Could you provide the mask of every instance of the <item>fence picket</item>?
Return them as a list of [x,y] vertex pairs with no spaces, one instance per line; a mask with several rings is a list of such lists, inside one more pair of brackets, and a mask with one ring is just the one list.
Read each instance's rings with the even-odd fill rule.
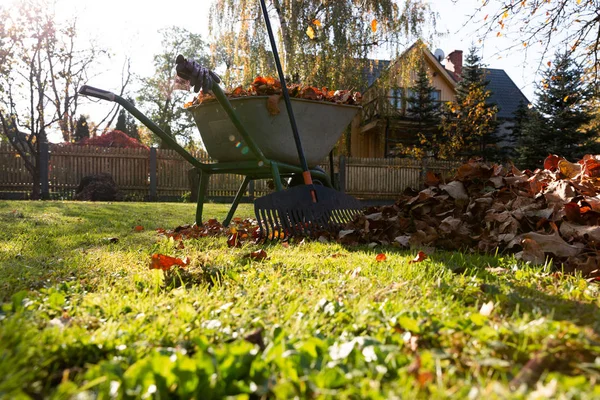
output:
[[[83,177],[87,175],[109,172],[124,194],[143,198],[149,194],[149,153],[148,149],[104,148],[50,144],[49,176],[50,192],[65,198],[70,198]],[[424,169],[439,173],[449,173],[458,167],[459,163],[455,161],[429,161],[424,165],[422,161],[409,159],[382,159],[347,157],[345,161],[345,186],[346,192],[359,198],[395,199],[407,187],[419,188],[422,184]],[[157,149],[157,188],[159,197],[172,197],[181,196],[190,191],[188,172],[192,167],[178,154],[172,150]],[[31,192],[33,183],[23,161],[9,143],[0,143],[0,191],[17,192]],[[224,175],[213,175],[209,184],[209,196],[231,197],[235,195],[243,179],[241,175],[228,174]],[[254,196],[259,197],[270,192],[266,180],[255,181]],[[197,151],[192,154],[202,162],[213,162],[204,151]],[[328,160],[323,160],[322,167],[329,175],[330,169]],[[337,159],[334,164],[334,171],[339,171],[340,166]]]

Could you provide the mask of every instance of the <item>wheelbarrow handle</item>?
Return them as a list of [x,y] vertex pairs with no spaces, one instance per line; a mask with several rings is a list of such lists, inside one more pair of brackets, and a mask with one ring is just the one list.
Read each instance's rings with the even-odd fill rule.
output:
[[83,85],[79,90],[79,94],[81,94],[89,97],[93,97],[114,102],[116,100],[115,96],[117,96],[112,92],[96,88],[88,85]]

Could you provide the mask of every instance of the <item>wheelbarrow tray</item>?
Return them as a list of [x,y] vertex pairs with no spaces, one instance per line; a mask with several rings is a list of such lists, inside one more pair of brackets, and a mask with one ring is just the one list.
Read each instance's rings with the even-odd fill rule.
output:
[[[279,104],[280,113],[272,116],[267,108],[268,96],[255,96],[230,99],[231,104],[251,138],[267,159],[299,166],[299,158],[285,105],[281,100]],[[334,146],[361,107],[333,103],[300,99],[292,99],[292,105],[308,165],[312,168],[322,162]],[[204,145],[210,157],[221,162],[246,161],[256,159],[243,141],[238,131],[220,104],[216,101],[193,106],[188,109],[192,114],[199,130]]]

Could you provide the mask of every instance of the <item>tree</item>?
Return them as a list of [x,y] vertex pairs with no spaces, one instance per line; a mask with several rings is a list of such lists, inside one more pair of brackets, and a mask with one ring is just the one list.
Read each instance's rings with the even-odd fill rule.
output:
[[417,70],[417,75],[413,86],[409,87],[409,95],[407,101],[407,109],[408,115],[417,123],[417,136],[421,145],[415,148],[418,157],[422,157],[436,152],[436,144],[434,140],[438,133],[440,121],[440,103],[434,98],[435,89],[431,84],[431,80],[428,74],[425,62],[421,60]]
[[73,140],[76,142],[86,139],[90,137],[90,131],[89,126],[87,120],[88,116],[82,114],[77,121],[75,132],[73,136]]
[[191,138],[192,129],[195,125],[189,112],[183,109],[185,98],[189,93],[175,90],[175,61],[178,54],[184,55],[187,59],[196,60],[202,65],[211,66],[210,61],[206,53],[206,46],[201,35],[192,33],[183,28],[172,27],[162,31],[162,53],[154,55],[154,64],[155,72],[153,76],[141,79],[141,88],[137,99],[141,107],[158,126],[169,135],[176,139],[187,141]]
[[[422,33],[421,29],[428,21],[435,22],[434,14],[430,10],[427,2],[420,0],[339,0],[333,1],[311,0],[302,1],[288,0],[266,0],[270,16],[275,23],[284,70],[292,79],[297,78],[303,83],[334,88],[363,88],[363,67],[367,66],[368,54],[374,49],[388,48],[397,52],[406,45],[408,39],[419,37]],[[216,0],[211,9],[210,28],[214,38],[226,38],[228,51],[233,51],[233,59],[228,70],[231,79],[228,84],[248,84],[258,75],[275,75],[271,51],[266,45],[268,41],[259,2],[242,0]]]
[[488,83],[485,79],[485,71],[482,66],[481,59],[477,54],[477,49],[472,46],[465,61],[457,91],[456,100],[447,105],[442,118],[442,133],[443,141],[440,145],[440,157],[445,158],[481,156],[488,159],[497,159],[498,155],[495,145],[499,140],[494,133],[497,127],[495,117],[498,110],[496,106],[488,103],[491,92],[485,88]]
[[46,4],[30,1],[20,2],[10,12],[0,10],[3,15],[0,40],[0,92],[0,118],[1,132],[9,141],[21,157],[34,182],[31,198],[40,198],[40,179],[41,151],[47,143],[47,131],[55,126],[60,130],[65,140],[70,141],[75,130],[77,105],[77,91],[86,78],[90,67],[102,52],[93,47],[80,49],[76,46],[77,40],[75,21],[58,22],[52,9]]
[[530,114],[523,126],[522,138],[518,143],[519,162],[525,167],[535,168],[540,165],[548,154],[556,154],[571,160],[577,160],[587,153],[598,151],[596,140],[598,136],[598,131],[596,127],[590,124],[594,117],[590,104],[595,98],[594,85],[584,79],[584,70],[572,60],[567,52],[557,54],[554,62],[544,71],[542,83],[537,90],[536,113]]
[[526,1],[504,1],[500,2],[484,1],[482,6],[472,15],[471,20],[476,20],[481,16],[484,21],[480,29],[483,37],[490,35],[512,37],[516,38],[511,46],[505,50],[511,51],[517,48],[525,50],[539,46],[541,50],[540,65],[544,63],[549,49],[556,48],[564,48],[568,57],[582,62],[596,81],[600,76],[600,18],[598,13],[599,7],[598,1],[586,0],[530,0]]
[[[121,131],[125,133],[130,137],[139,141],[140,137],[136,121],[134,117],[124,109],[120,108],[115,129]],[[127,100],[135,106],[135,101],[129,97]]]

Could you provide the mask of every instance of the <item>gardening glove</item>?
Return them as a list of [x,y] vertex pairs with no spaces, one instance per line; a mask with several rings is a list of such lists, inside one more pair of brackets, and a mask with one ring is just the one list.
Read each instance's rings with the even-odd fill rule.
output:
[[212,90],[213,82],[219,84],[221,80],[218,75],[206,68],[201,66],[195,61],[188,61],[183,55],[178,55],[176,62],[176,71],[178,76],[186,80],[190,81],[190,85],[194,87],[194,92],[199,92],[201,88],[205,94]]

